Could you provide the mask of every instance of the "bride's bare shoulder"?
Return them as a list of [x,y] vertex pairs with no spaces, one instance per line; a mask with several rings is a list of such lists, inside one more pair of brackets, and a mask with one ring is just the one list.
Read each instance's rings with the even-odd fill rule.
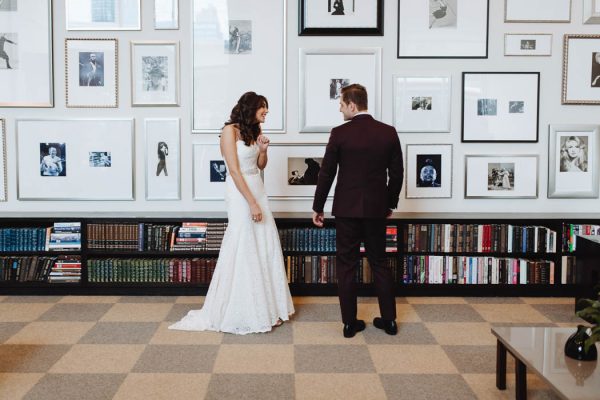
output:
[[235,125],[237,124],[230,124],[223,127],[222,132],[221,134],[222,138],[232,139],[236,141],[240,139],[240,137],[239,128]]

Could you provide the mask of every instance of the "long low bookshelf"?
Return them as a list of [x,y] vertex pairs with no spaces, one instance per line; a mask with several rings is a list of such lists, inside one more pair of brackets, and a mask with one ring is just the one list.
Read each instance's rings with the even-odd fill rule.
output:
[[[227,223],[225,213],[108,213],[0,214],[0,294],[171,295],[204,295],[215,268],[220,245]],[[600,234],[600,214],[482,214],[404,213],[394,215],[388,222],[386,250],[388,267],[392,269],[398,296],[575,296],[587,282],[577,282],[576,234]],[[335,264],[335,218],[328,218],[324,230],[313,227],[308,213],[275,213],[283,250],[285,266],[293,295],[336,295]],[[370,267],[364,251],[355,275],[359,295],[374,295]]]

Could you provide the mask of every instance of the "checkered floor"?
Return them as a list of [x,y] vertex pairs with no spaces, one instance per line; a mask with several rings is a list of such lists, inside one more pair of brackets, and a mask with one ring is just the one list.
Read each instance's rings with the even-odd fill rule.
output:
[[[343,339],[338,305],[336,297],[298,297],[294,299],[297,312],[290,321],[270,333],[239,336],[209,332],[185,332],[168,330],[166,326],[202,304],[203,297],[58,297],[0,296],[0,399],[86,400],[105,399],[329,399],[514,399],[514,378],[509,374],[507,392],[495,389],[495,340],[489,329],[495,325],[520,325],[575,326],[579,320],[573,315],[574,299],[567,298],[397,298],[399,334],[393,338],[372,327],[371,320],[379,314],[375,298],[361,298],[358,316],[368,322],[367,329],[352,339]],[[547,386],[533,375],[528,377],[529,399],[554,399]]]

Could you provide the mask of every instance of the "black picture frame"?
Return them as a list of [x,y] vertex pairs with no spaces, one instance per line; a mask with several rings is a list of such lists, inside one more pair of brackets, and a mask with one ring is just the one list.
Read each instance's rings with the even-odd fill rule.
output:
[[[377,12],[376,23],[376,27],[357,27],[353,28],[341,27],[306,27],[307,17],[305,12],[307,3],[312,0],[298,0],[299,8],[298,35],[301,36],[384,36],[384,0],[375,0],[376,14]],[[331,4],[335,0],[326,0]]]

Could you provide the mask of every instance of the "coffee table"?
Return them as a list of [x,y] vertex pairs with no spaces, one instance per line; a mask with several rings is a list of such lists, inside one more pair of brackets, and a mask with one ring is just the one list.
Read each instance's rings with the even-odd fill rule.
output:
[[600,400],[600,367],[596,361],[590,362],[581,362],[564,356],[564,345],[568,337],[576,331],[576,327],[568,328],[542,327],[493,327],[491,331],[497,339],[496,387],[501,390],[506,390],[506,365],[507,351],[515,357],[516,400],[527,399],[527,391],[526,374],[528,369],[536,373],[560,396],[565,399],[590,400]]

